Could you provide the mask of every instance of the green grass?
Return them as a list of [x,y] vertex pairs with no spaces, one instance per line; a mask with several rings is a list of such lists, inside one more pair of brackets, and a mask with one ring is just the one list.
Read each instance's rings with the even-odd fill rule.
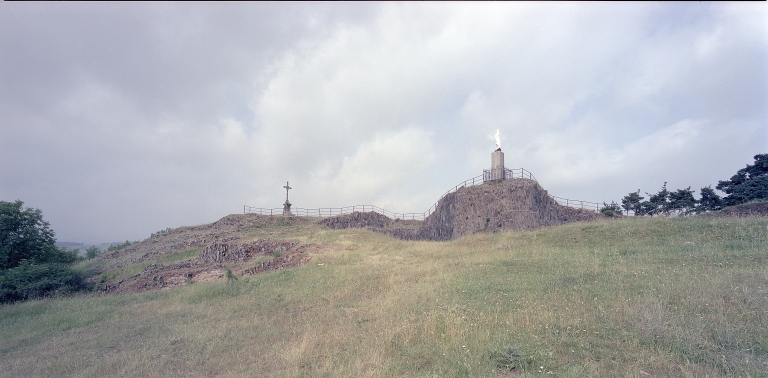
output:
[[[530,232],[477,235],[449,242],[408,242],[361,230],[330,230],[302,221],[267,224],[247,230],[250,236],[328,245],[304,267],[245,277],[237,281],[190,285],[168,291],[130,295],[41,300],[0,307],[0,376],[109,376],[188,376],[193,375],[317,377],[462,376],[530,376],[551,373],[556,376],[768,376],[768,237],[768,219],[631,219],[585,224],[574,224]],[[182,252],[167,259],[189,258],[193,252]]]
[[203,248],[192,248],[170,254],[167,255],[162,258],[156,260],[155,263],[163,264],[168,265],[187,260],[197,257],[202,252]]

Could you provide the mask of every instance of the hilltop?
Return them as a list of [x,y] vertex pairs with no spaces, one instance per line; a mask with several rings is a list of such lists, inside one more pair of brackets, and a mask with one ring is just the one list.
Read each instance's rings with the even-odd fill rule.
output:
[[288,236],[275,238],[273,234],[258,231],[280,225],[286,228],[364,228],[406,240],[447,240],[479,233],[492,233],[513,230],[530,230],[572,222],[593,221],[603,218],[602,214],[558,205],[535,180],[515,179],[461,188],[441,198],[434,212],[423,221],[393,220],[377,213],[357,213],[323,219],[289,216],[267,216],[252,214],[230,215],[208,225],[164,230],[143,241],[101,256],[93,262],[90,282],[98,286],[101,294],[135,292],[167,289],[197,282],[205,282],[224,279],[228,271],[237,276],[249,275],[304,265],[311,259],[312,252],[322,251],[324,245],[316,243],[304,243]]
[[[491,233],[532,230],[575,222],[594,222],[605,218],[602,214],[558,205],[534,180],[516,179],[462,188],[443,197],[432,214],[425,221],[395,220],[374,212],[350,214],[326,218],[240,214],[229,215],[211,224],[160,231],[143,241],[103,255],[85,264],[90,275],[89,282],[97,286],[99,295],[171,289],[193,283],[224,280],[228,269],[236,276],[242,276],[301,266],[309,262],[313,254],[320,253],[329,246],[319,243],[312,243],[304,234],[310,230],[317,234],[326,227],[333,229],[361,228],[405,240],[449,240],[480,233]],[[749,203],[702,216],[707,217],[737,217],[764,216],[768,207],[766,203]]]
[[327,226],[335,229],[350,228],[365,228],[384,233],[405,240],[450,240],[478,233],[533,230],[541,228],[575,222],[586,222],[601,219],[603,215],[587,210],[577,209],[560,205],[534,180],[522,178],[497,181],[492,181],[475,186],[461,187],[457,191],[449,193],[440,199],[434,212],[421,223],[410,221],[396,221],[375,213],[356,213],[329,218],[322,222]]

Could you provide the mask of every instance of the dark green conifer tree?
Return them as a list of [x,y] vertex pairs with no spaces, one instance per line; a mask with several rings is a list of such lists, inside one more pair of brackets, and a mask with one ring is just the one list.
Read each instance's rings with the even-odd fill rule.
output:
[[755,161],[753,165],[748,165],[744,168],[738,171],[730,180],[720,181],[715,188],[729,195],[722,199],[725,206],[731,206],[756,200],[768,200],[768,154],[759,154],[754,156]]

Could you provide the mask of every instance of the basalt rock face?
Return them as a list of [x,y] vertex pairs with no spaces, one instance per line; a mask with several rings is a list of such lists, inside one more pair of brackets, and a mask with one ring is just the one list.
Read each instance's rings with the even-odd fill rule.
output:
[[262,255],[264,256],[273,254],[277,251],[288,251],[298,243],[294,242],[279,242],[260,239],[257,241],[243,244],[239,243],[213,243],[207,246],[197,258],[199,260],[205,262],[223,263],[226,262],[238,262],[247,261],[256,256]]
[[366,228],[370,227],[377,228],[385,228],[390,226],[395,221],[381,214],[374,212],[355,212],[345,215],[323,219],[320,223],[323,224],[332,229],[359,228]]
[[[385,233],[401,239],[412,240],[449,240],[481,232],[494,232],[512,230],[530,230],[573,222],[598,220],[602,215],[589,211],[558,205],[536,181],[525,179],[509,179],[460,189],[443,197],[438,203],[436,210],[422,222],[418,228],[374,228],[374,231]],[[339,220],[336,224],[348,224],[353,227],[354,222],[346,222]]]
[[436,211],[425,220],[422,227],[432,231],[429,239],[444,240],[461,237],[480,232],[491,232],[509,230],[530,230],[572,222],[597,220],[600,216],[594,212],[562,206],[556,203],[536,181],[527,179],[511,179],[497,182],[490,182],[482,185],[462,188],[444,197],[439,203]]

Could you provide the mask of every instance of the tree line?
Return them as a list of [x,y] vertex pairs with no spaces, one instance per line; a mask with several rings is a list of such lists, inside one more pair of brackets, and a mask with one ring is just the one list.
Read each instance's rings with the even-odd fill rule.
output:
[[[754,201],[768,201],[768,154],[759,154],[754,156],[755,163],[739,170],[728,180],[720,180],[714,190],[709,186],[700,189],[700,198],[696,199],[690,187],[673,191],[668,190],[666,181],[659,192],[652,194],[646,192],[647,198],[640,194],[640,190],[630,193],[623,198],[620,205],[613,203],[604,207],[601,211],[624,212],[628,215],[631,211],[635,216],[678,215],[687,215],[719,210],[724,207],[736,205]],[[715,189],[725,193],[726,197],[721,197],[716,193]]]

